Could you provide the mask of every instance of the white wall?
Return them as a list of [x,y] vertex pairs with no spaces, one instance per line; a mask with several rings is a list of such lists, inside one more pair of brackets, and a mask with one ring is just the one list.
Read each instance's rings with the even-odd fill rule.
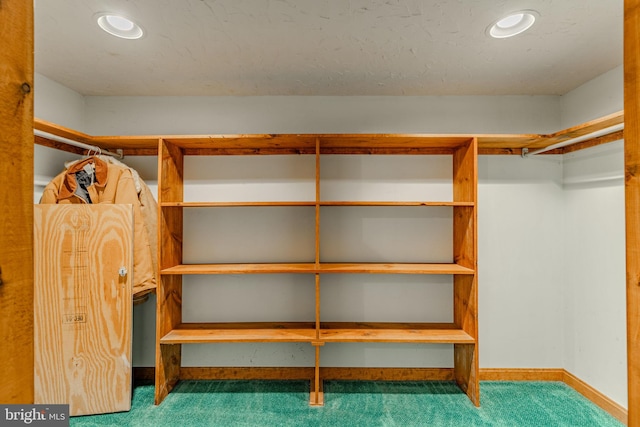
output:
[[87,97],[86,125],[89,133],[97,135],[124,134],[202,134],[225,133],[425,133],[543,133],[557,131],[560,125],[560,107],[556,96],[510,96],[480,97],[462,96],[440,97],[322,97],[300,97],[285,96],[281,97]]
[[36,96],[34,108],[34,117],[79,131],[84,132],[86,119],[85,114],[85,98],[76,92],[40,74],[35,73],[35,83],[34,88]]
[[[626,346],[625,257],[624,164],[624,148],[622,140],[565,155],[563,161],[564,205],[563,209],[564,253],[564,313],[565,317],[564,368],[625,407],[627,406]],[[623,69],[618,67],[581,86],[561,98],[563,128],[573,126],[623,109]]]
[[[36,73],[34,86],[35,92],[34,117],[80,131],[84,130],[85,122],[84,97],[72,90],[46,77]],[[34,187],[34,202],[39,202],[45,184],[63,170],[64,161],[80,158],[75,155],[35,144],[34,157],[34,173],[36,185]]]
[[570,92],[560,97],[561,123],[561,127],[555,130],[564,129],[623,110],[623,83],[624,79],[623,72],[623,67],[620,66],[605,73],[582,85]]
[[626,370],[625,219],[623,165],[623,142],[612,143],[565,155],[564,164],[564,230],[565,272],[564,276],[565,350],[564,366],[569,371],[623,406],[627,405]]
[[541,156],[524,159],[518,156],[479,156],[479,239],[480,363],[484,368],[509,368],[513,367],[552,368],[562,366],[564,332],[562,312],[563,265],[562,228],[563,193],[562,188],[562,160],[560,156]]

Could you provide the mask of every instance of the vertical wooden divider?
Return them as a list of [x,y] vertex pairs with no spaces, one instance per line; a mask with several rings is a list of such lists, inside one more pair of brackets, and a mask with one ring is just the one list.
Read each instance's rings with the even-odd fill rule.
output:
[[[163,202],[178,202],[183,201],[183,186],[184,158],[182,149],[160,138],[158,151],[159,171],[158,177],[159,223],[158,250],[159,258],[158,263],[160,271],[166,268],[181,264],[182,256],[183,213],[182,207],[170,206],[162,206]],[[169,332],[180,324],[182,320],[182,275],[162,275],[160,272],[157,290],[157,311],[156,320],[157,324],[156,353],[155,404],[160,404],[179,380],[181,360],[181,344],[160,344],[160,339]]]
[[624,5],[624,121],[625,195],[626,239],[626,286],[627,308],[628,420],[629,427],[640,427],[640,217],[640,125],[639,121],[640,105],[640,0],[625,0]]
[[[320,341],[320,274],[316,272],[315,275],[315,340],[313,344],[315,352],[315,359],[314,378],[311,386],[312,388],[310,399],[310,405],[315,406],[320,406],[324,405],[324,401],[322,389],[322,381],[320,377],[320,347],[324,345],[324,342]],[[319,235],[320,231],[320,140],[316,137],[315,152],[315,266],[317,271],[320,261],[320,239]]]
[[316,137],[315,172],[315,197],[316,201],[315,206],[315,258],[316,269],[318,267],[320,260],[320,241],[319,237],[320,229],[320,162],[320,139]]
[[454,377],[459,386],[476,406],[480,405],[479,385],[478,336],[478,312],[477,301],[478,297],[477,280],[477,139],[473,138],[465,145],[456,149],[453,156],[453,200],[459,202],[472,202],[474,206],[454,206],[454,229],[454,262],[475,271],[474,275],[454,275],[454,323],[475,339],[475,344],[454,344]]

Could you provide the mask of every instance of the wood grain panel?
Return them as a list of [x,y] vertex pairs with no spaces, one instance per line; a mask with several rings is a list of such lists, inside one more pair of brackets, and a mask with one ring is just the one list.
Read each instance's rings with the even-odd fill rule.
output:
[[628,416],[629,426],[636,427],[640,426],[640,220],[639,216],[640,208],[640,0],[624,0],[624,91],[625,125],[624,135],[625,179],[626,252],[626,286],[627,308],[627,336]]
[[276,201],[272,202],[163,202],[161,206],[166,207],[185,207],[189,208],[198,207],[274,207],[305,206],[315,206],[317,202],[311,201],[295,201],[289,202]]
[[311,382],[310,401],[310,406],[323,406],[324,404],[323,382],[321,378],[320,371],[320,346],[314,346],[315,354],[315,361],[314,374]]
[[583,136],[624,123],[624,111],[619,111],[600,118],[583,123],[554,133],[550,135],[545,135],[537,141],[532,143],[527,146],[530,150],[535,149],[542,148]]
[[320,206],[425,206],[436,207],[441,206],[445,207],[456,206],[474,206],[473,202],[432,201],[379,201],[378,201],[321,201]]
[[164,140],[160,139],[158,143],[158,163],[159,173],[158,183],[159,193],[158,264],[161,272],[157,290],[156,317],[156,377],[155,404],[159,404],[178,382],[181,362],[181,344],[161,344],[161,339],[182,322],[182,277],[177,275],[171,276],[163,275],[161,270],[180,264],[182,260],[183,211],[181,207],[164,207],[163,202],[183,202],[183,187],[184,159],[182,150]]
[[444,274],[471,275],[475,272],[470,268],[455,264],[377,263],[322,263],[317,265],[313,263],[274,263],[272,264],[192,264],[178,265],[161,270],[162,275],[209,274],[260,274],[283,273],[341,273],[358,274],[362,273],[373,274]]
[[425,148],[435,148],[454,149],[466,144],[474,135],[455,135],[433,134],[321,134],[316,136],[320,139],[320,149],[323,154],[327,149],[338,148],[354,149],[358,148],[373,149],[406,148],[416,149]]
[[464,391],[475,406],[480,406],[480,391],[478,369],[478,348],[477,344],[454,344],[454,378],[459,387]]
[[453,156],[453,200],[456,202],[475,202],[477,198],[476,196],[477,182],[477,139],[473,138],[469,143],[457,149]]
[[343,155],[347,154],[366,155],[451,155],[455,148],[451,147],[440,147],[436,146],[430,147],[414,147],[398,145],[399,146],[387,147],[372,147],[362,146],[348,147],[334,146],[321,148],[321,154],[326,155]]
[[560,368],[480,368],[480,380],[485,381],[564,381],[565,370]]
[[[624,122],[624,115],[621,111],[579,125],[550,134],[479,134],[475,135],[397,134],[310,134],[180,135],[112,136],[92,136],[45,121],[36,118],[36,128],[48,133],[111,150],[122,149],[125,155],[156,155],[158,151],[157,140],[163,139],[183,149],[185,155],[265,155],[288,154],[315,154],[314,140],[321,140],[320,153],[325,154],[452,154],[455,149],[471,138],[476,137],[480,154],[498,155],[509,154],[521,154],[522,147],[533,150],[593,133]],[[72,152],[77,149],[41,137],[36,139],[36,143]],[[587,148],[587,144],[578,146],[573,150]],[[598,144],[606,142],[605,139],[596,138]]]
[[210,323],[198,324],[188,323],[179,325],[161,338],[161,344],[205,343],[240,342],[312,342],[315,338],[315,324],[310,322],[276,323],[246,322],[248,323]]
[[475,271],[477,265],[476,260],[476,231],[477,213],[475,207],[454,207],[453,218],[453,259],[456,264]]
[[620,140],[624,138],[624,130],[620,130],[610,134],[598,137],[564,147],[561,150],[561,154],[565,154],[600,145]]
[[[321,171],[320,142],[319,138],[316,138],[315,157],[315,222],[314,226],[315,232],[315,261],[316,267],[320,262],[320,218],[321,182]],[[319,299],[316,294],[316,312],[319,312]],[[316,289],[319,285],[319,277],[316,277]],[[316,293],[320,292],[318,288]]]
[[454,378],[462,390],[466,392],[470,399],[478,407],[480,403],[479,388],[478,334],[477,285],[477,141],[475,138],[466,146],[457,149],[453,156],[453,201],[466,201],[473,202],[473,207],[454,207],[453,247],[454,253],[454,261],[458,264],[473,270],[476,274],[466,276],[458,275],[454,276],[454,323],[472,338],[475,343],[469,344],[454,344]]
[[[184,380],[280,380],[286,379],[314,381],[314,367],[182,367],[180,373],[180,378]],[[453,380],[453,368],[374,368],[352,367],[319,367],[319,377],[323,380],[358,380],[381,381],[448,381]],[[135,378],[147,380],[155,378],[154,367],[148,368],[134,368]]]
[[319,273],[357,273],[380,274],[474,274],[473,270],[463,266],[455,264],[425,264],[403,263],[324,263],[319,265]]
[[33,129],[34,129],[53,135],[79,142],[91,145],[95,145],[93,142],[94,138],[90,135],[44,120],[36,118],[33,123]]
[[256,274],[299,273],[315,273],[315,263],[291,263],[287,264],[277,263],[272,264],[187,264],[166,268],[161,271],[163,275],[208,274]]
[[159,203],[174,202],[183,202],[183,196],[184,157],[182,150],[178,147],[169,143],[165,140],[159,139],[159,154],[158,158],[159,164],[159,174],[158,178],[159,196]]
[[0,83],[0,175],[4,181],[0,188],[0,339],[3,349],[0,364],[0,402],[7,404],[32,403],[34,398],[33,379],[33,230],[33,143],[33,2],[18,0],[4,0],[0,9],[0,68],[3,74]]
[[[132,329],[133,209],[131,205],[36,205],[34,218],[35,290],[35,354],[35,404],[69,403],[71,415],[96,414],[129,410],[131,402],[131,343]],[[129,272],[123,275],[118,274],[122,266]]]
[[320,339],[328,343],[333,342],[375,342],[398,343],[472,343],[476,341],[465,332],[461,330],[419,329],[370,329],[359,328],[357,329],[333,329],[327,330],[321,329],[320,334]]
[[184,380],[312,380],[313,377],[314,367],[183,367],[180,371],[180,378]]
[[42,137],[43,136],[34,135],[34,143],[43,146],[75,154],[83,155],[86,154],[87,150],[77,147],[66,144],[55,140]]
[[450,368],[374,368],[352,367],[324,367],[319,369],[321,377],[325,380],[343,380],[388,381],[448,381],[453,380],[453,370]]

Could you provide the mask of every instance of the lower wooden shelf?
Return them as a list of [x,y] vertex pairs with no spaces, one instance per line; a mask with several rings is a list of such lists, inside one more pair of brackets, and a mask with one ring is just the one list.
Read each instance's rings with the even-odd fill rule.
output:
[[323,342],[386,342],[409,343],[437,343],[460,344],[472,344],[476,342],[474,338],[453,324],[447,323],[322,323],[320,333],[319,340]]
[[247,323],[183,323],[162,337],[159,343],[166,344],[227,343],[232,342],[311,342],[317,343],[332,342],[376,342],[421,343],[474,344],[476,339],[451,323],[376,323],[334,322],[322,323],[317,335],[314,322],[291,322],[277,323],[249,322]]
[[316,337],[315,322],[264,323],[260,323],[183,323],[160,339],[160,344],[185,344],[208,343],[253,342],[308,342],[315,341]]

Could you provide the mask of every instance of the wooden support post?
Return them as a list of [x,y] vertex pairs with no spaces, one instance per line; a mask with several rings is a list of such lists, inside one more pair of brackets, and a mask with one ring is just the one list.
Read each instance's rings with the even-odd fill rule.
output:
[[640,0],[625,0],[624,5],[624,107],[625,127],[624,131],[625,183],[626,245],[627,309],[627,352],[628,374],[628,426],[633,427],[640,427],[640,120]]
[[0,402],[4,404],[23,404],[34,403],[34,357],[33,324],[34,320],[33,291],[33,143],[33,98],[34,62],[33,1],[15,0],[2,0],[0,4],[0,67],[2,74],[0,81],[0,173],[4,180],[0,192],[0,339],[4,350],[0,362]]
[[[182,208],[173,206],[163,206],[162,202],[178,202],[183,201],[183,154],[181,149],[160,139],[158,160],[161,173],[158,184],[159,190],[159,246],[158,250],[159,258],[158,266],[160,270],[180,264],[182,260],[182,240],[183,216]],[[160,344],[161,338],[179,325],[182,320],[182,276],[176,275],[165,275],[159,274],[157,293],[157,303],[156,376],[155,404],[159,404],[175,385],[179,379],[181,360],[181,344]]]
[[315,363],[314,376],[312,380],[311,386],[310,399],[310,406],[324,406],[324,399],[322,379],[320,377],[320,347],[325,344],[322,342],[313,342],[312,344],[315,350]]
[[472,344],[454,344],[454,377],[459,386],[476,406],[480,405],[479,380],[478,319],[477,253],[477,141],[474,137],[468,144],[457,149],[453,156],[453,196],[454,202],[470,202],[473,206],[454,206],[454,246],[454,263],[474,270],[474,275],[455,275],[453,288],[454,300],[454,323],[476,341]]

